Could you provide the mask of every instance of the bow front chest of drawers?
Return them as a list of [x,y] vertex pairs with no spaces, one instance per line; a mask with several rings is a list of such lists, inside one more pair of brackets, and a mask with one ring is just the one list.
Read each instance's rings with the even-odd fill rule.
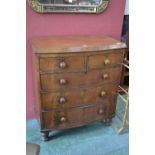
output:
[[41,131],[43,140],[48,140],[49,131],[61,129],[71,128],[88,124],[96,121],[100,121],[109,124],[112,118],[115,114],[117,91],[121,74],[121,66],[126,45],[110,37],[98,36],[66,36],[68,37],[61,36],[55,37],[35,38],[31,40],[33,59],[34,80],[35,86],[35,107],[40,124],[40,131]]

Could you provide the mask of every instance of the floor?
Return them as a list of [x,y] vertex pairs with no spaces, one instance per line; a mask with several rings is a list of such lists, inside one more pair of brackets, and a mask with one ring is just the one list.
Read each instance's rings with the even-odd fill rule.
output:
[[106,126],[101,123],[100,122],[85,126],[61,131],[57,131],[51,132],[52,136],[50,141],[44,142],[40,140],[40,136],[37,119],[27,121],[27,142],[39,144],[41,148],[40,153],[40,155],[128,155],[129,153],[129,136],[128,132],[126,132],[120,135],[117,134],[114,123],[119,122],[119,118],[115,117],[113,121],[113,122],[112,126]]

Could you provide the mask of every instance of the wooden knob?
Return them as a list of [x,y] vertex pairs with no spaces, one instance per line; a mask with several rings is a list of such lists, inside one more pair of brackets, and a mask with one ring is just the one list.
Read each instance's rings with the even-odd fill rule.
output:
[[104,64],[106,65],[110,64],[110,60],[109,59],[105,59]]
[[63,85],[67,83],[68,82],[64,79],[60,79],[60,84]]
[[66,98],[64,97],[60,97],[59,102],[60,104],[64,104],[66,102]]
[[104,112],[103,109],[99,109],[98,113],[101,114],[105,113]]
[[67,67],[65,66],[67,66],[65,62],[60,62],[60,68],[62,68],[63,69]]
[[61,117],[60,120],[62,123],[66,121],[66,118],[65,117]]
[[103,97],[107,94],[106,93],[105,91],[101,91],[100,96]]
[[106,79],[110,76],[106,73],[103,73],[102,78],[104,79]]

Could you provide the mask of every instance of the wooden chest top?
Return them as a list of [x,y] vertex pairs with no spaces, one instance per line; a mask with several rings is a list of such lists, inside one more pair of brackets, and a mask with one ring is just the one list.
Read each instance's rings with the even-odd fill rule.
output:
[[62,37],[58,36],[54,37],[46,37],[34,38],[31,40],[31,44],[33,49],[33,52],[40,54],[43,53],[62,53],[79,52],[88,52],[92,51],[92,52],[115,49],[126,48],[126,45],[123,43],[115,39],[109,37],[101,36],[61,36]]

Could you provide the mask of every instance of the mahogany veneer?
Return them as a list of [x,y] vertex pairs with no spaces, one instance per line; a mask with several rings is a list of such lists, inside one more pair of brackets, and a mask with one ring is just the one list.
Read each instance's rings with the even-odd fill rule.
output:
[[110,123],[112,118],[115,114],[116,99],[118,86],[119,85],[122,65],[123,57],[126,45],[110,37],[98,36],[72,36],[64,37],[53,37],[35,38],[31,40],[32,49],[33,49],[34,78],[35,82],[36,108],[37,115],[40,122],[40,129],[44,140],[48,140],[48,133],[53,130],[70,128],[88,124],[97,121],[101,121],[108,124]]

